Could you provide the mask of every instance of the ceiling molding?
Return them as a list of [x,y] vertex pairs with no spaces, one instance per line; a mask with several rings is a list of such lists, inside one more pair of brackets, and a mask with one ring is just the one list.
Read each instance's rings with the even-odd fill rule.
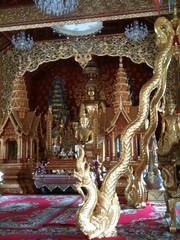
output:
[[[17,6],[18,7],[0,8],[0,32],[5,31],[11,31],[23,29],[30,29],[39,28],[50,27],[54,25],[62,25],[67,24],[88,22],[89,20],[94,21],[106,21],[122,19],[139,18],[144,17],[159,16],[159,14],[154,7],[153,3],[146,0],[143,0],[140,2],[137,0],[132,1],[130,0],[123,1],[115,0],[108,1],[100,0],[92,2],[91,0],[80,0],[80,5],[77,10],[70,14],[59,17],[54,16],[45,14],[41,12],[33,5]],[[166,7],[161,10],[160,15],[168,15],[168,8]]]

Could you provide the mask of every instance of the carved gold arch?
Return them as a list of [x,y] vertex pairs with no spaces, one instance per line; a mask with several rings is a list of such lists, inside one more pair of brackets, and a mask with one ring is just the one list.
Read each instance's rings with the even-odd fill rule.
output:
[[17,75],[23,75],[27,71],[33,72],[42,64],[48,62],[56,61],[60,59],[66,59],[72,57],[84,68],[91,59],[92,55],[105,56],[105,55],[112,56],[125,56],[129,58],[136,63],[142,63],[144,62],[153,69],[154,61],[157,51],[155,43],[155,34],[150,34],[144,41],[140,42],[129,41],[128,39],[123,36],[110,36],[102,38],[92,38],[76,41],[48,42],[36,43],[32,50],[28,51],[22,51],[13,49],[7,51],[3,53],[2,62],[2,93],[1,106],[4,110],[8,109],[9,101],[11,96],[13,83],[14,80]]

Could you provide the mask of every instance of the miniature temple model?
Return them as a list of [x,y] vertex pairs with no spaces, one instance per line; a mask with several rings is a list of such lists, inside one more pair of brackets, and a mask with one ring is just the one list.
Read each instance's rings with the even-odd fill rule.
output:
[[3,179],[5,184],[0,185],[0,189],[4,192],[25,193],[29,193],[33,192],[33,183],[32,178],[33,162],[34,158],[38,159],[39,149],[39,142],[38,129],[40,117],[36,115],[36,111],[30,111],[29,108],[26,88],[23,76],[17,76],[14,82],[13,91],[9,109],[7,112],[5,112],[1,119],[0,130],[0,142],[1,148],[0,163],[0,167],[4,174]]
[[[107,108],[107,120],[108,120],[106,128],[105,143],[105,152],[106,160],[103,165],[108,169],[109,169],[116,164],[120,157],[121,151],[121,135],[123,130],[127,125],[129,123],[134,120],[137,115],[137,110],[138,110],[137,106],[133,106],[130,98],[130,94],[128,82],[127,75],[123,67],[122,58],[120,58],[119,63],[119,67],[116,76],[115,88],[114,93],[113,109]],[[135,134],[132,140],[132,158],[130,164],[134,169],[139,163],[140,147],[140,138],[143,133],[143,129]],[[118,191],[123,192],[127,184],[127,182],[123,177],[119,182],[117,187]]]

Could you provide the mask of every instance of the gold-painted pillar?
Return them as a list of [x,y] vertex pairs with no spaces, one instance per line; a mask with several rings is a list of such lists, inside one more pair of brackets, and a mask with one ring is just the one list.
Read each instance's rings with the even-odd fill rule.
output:
[[[105,161],[105,150],[106,152],[105,145],[105,139],[104,137],[102,144],[102,161],[101,159],[102,163],[103,163]],[[102,164],[102,169],[104,171],[105,171],[105,167],[103,165],[103,164]]]
[[18,144],[17,155],[17,159],[19,163],[20,161],[20,160],[22,157],[22,137],[18,137],[18,142],[17,146]]
[[112,140],[111,138],[112,142],[112,160],[115,160],[115,141],[114,132],[112,132]]
[[1,139],[1,145],[0,156],[0,160],[1,162],[4,158],[4,139]]
[[95,146],[93,146],[95,151],[95,156],[93,157],[97,157],[98,143],[98,131],[99,133],[98,128],[98,108],[99,107],[95,106],[95,110],[94,110],[95,112],[93,118],[93,127],[94,137],[94,141],[93,145]]
[[22,158],[23,148],[23,144],[22,137],[20,137],[20,158]]
[[39,139],[37,139],[37,147],[36,150],[37,148],[36,152],[36,156],[38,160],[39,158]]
[[102,162],[106,161],[105,160],[105,139],[103,139],[102,148]]
[[28,140],[26,140],[26,147],[25,152],[26,150],[25,156],[27,160],[28,157],[28,149],[29,151],[28,146]]
[[52,123],[53,119],[52,108],[53,107],[49,106],[48,112],[46,116],[45,115],[46,125],[46,150],[47,158],[50,154],[51,156],[52,146]]
[[33,140],[34,139],[30,138],[30,159],[32,159],[33,155]]

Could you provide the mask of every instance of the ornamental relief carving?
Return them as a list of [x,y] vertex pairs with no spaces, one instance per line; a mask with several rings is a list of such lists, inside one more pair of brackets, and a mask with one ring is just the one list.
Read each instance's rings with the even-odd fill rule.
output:
[[[158,12],[156,11],[152,2],[146,0],[142,0],[140,3],[138,0],[130,1],[132,0],[113,0],[109,1],[99,0],[95,1],[87,0],[80,0],[78,9],[71,13],[65,16],[55,16],[44,14],[40,11],[37,8],[34,4],[25,6],[18,7],[14,8],[6,8],[0,9],[0,31],[10,30],[14,30],[30,28],[49,27],[56,24],[72,23],[76,22],[79,23],[87,21],[89,19],[97,21],[100,20],[111,20],[122,19],[151,16],[158,16]],[[168,9],[162,9],[160,14],[168,14]]]
[[9,101],[11,96],[13,83],[14,80],[17,75],[23,75],[27,71],[34,72],[41,64],[49,62],[56,61],[60,59],[66,59],[72,57],[79,63],[83,69],[91,59],[93,55],[103,56],[107,55],[112,56],[124,56],[130,58],[133,62],[138,63],[142,63],[144,62],[153,69],[154,61],[155,57],[157,53],[155,42],[155,35],[150,33],[145,40],[141,42],[136,42],[128,40],[125,36],[113,36],[101,38],[89,39],[91,38],[85,40],[83,39],[76,41],[69,40],[61,42],[50,42],[36,43],[34,47],[29,51],[25,51],[17,50],[13,49],[3,53],[2,62],[2,94],[1,105],[4,110],[8,109]]

